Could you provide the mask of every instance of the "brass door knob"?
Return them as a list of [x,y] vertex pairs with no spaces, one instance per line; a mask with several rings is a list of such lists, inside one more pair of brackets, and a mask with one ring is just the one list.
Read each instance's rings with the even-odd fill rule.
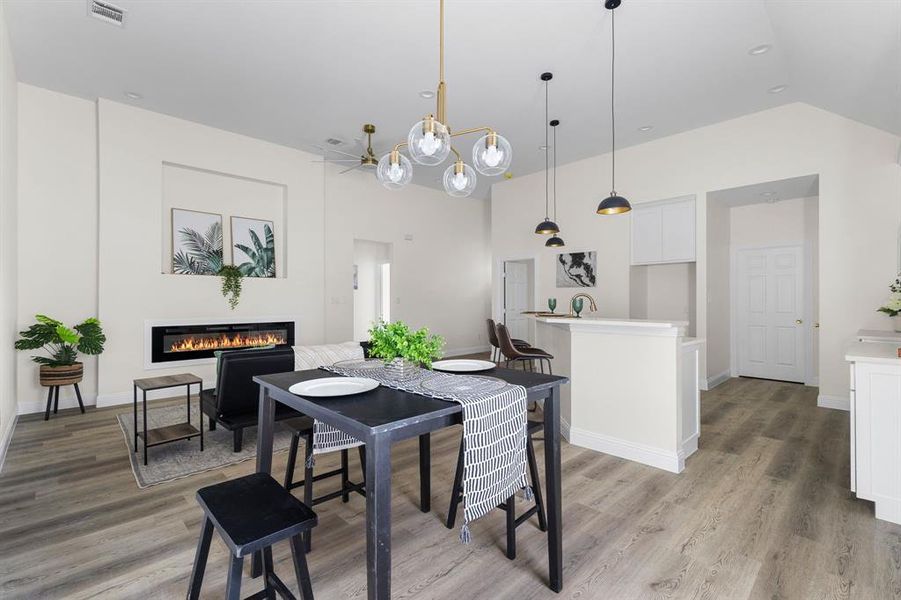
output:
[[795,322],[796,324],[800,325],[804,322],[800,319],[796,319]]
[[814,324],[814,328],[819,328],[820,326],[819,322],[818,322]]

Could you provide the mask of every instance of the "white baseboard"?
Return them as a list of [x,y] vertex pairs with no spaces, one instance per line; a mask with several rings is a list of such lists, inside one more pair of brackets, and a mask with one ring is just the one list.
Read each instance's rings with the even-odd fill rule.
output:
[[[114,393],[103,394],[97,395],[96,405],[98,408],[128,404],[133,403],[133,391],[127,391]],[[171,388],[149,391],[147,394],[147,400],[167,399],[185,395],[185,389],[183,388]],[[215,382],[205,380],[203,383],[203,389],[211,389],[215,387]],[[191,389],[192,396],[197,393],[197,386],[192,384]],[[139,389],[138,394],[138,400],[142,400],[142,394]]]
[[881,495],[873,494],[875,518],[897,524],[901,524],[901,501],[897,498]]
[[569,427],[569,442],[575,445],[637,462],[674,473],[680,473],[684,468],[684,456],[680,456],[681,452],[670,451],[575,428]]
[[0,435],[0,472],[2,472],[9,445],[11,441],[18,419],[18,415],[15,415],[10,423]]
[[817,400],[817,407],[841,410],[850,411],[850,400],[849,396],[837,396],[833,395],[819,394]]
[[[43,392],[40,399],[34,400],[20,401],[17,406],[17,411],[18,415],[25,415],[45,412],[46,406],[46,392]],[[78,408],[78,403],[72,387],[61,387],[59,403],[58,409],[63,409]],[[92,406],[96,404],[96,396],[82,393],[82,399],[85,406]]]
[[442,354],[446,357],[450,357],[487,352],[491,349],[489,345],[485,345],[483,346],[475,346],[446,349]]
[[713,389],[726,381],[732,377],[731,372],[727,370],[712,377],[708,377],[706,380],[702,381],[701,389],[704,391],[708,391]]
[[561,436],[568,441],[571,441],[570,437],[571,433],[571,427],[568,421],[562,417],[560,418],[561,428]]

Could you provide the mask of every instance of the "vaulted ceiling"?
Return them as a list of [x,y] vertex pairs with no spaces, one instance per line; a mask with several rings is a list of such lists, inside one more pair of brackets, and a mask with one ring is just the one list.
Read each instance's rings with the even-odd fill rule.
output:
[[[128,13],[122,29],[88,16],[86,2],[7,1],[7,13],[18,77],[24,82],[92,99],[103,97],[316,153],[327,137],[345,140],[342,150],[353,154],[362,123],[376,123],[375,145],[378,156],[406,134],[412,124],[434,108],[434,101],[421,98],[418,92],[436,87],[438,62],[438,0],[210,2],[115,0]],[[617,12],[617,146],[632,145],[790,102],[802,101],[901,135],[901,2],[894,0],[716,0],[625,0]],[[542,169],[544,165],[544,93],[539,73],[552,70],[551,117],[560,119],[558,162],[564,163],[610,150],[610,15],[599,0],[446,0],[448,120],[455,129],[491,124],[514,146],[514,176]],[[442,169],[417,166],[414,181],[438,188]],[[484,196],[492,179],[483,177],[476,194]],[[748,50],[766,44],[770,51],[754,56]],[[458,144],[466,158],[473,140]],[[130,90],[143,96],[135,101],[123,95]],[[767,91],[785,84],[781,94]]]

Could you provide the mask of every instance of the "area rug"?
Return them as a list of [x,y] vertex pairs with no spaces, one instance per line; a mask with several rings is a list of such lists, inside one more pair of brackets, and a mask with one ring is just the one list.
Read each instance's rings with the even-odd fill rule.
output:
[[[151,447],[148,451],[148,465],[143,465],[143,444],[139,438],[137,453],[133,449],[134,433],[133,412],[119,413],[117,418],[123,434],[133,473],[139,488],[145,488],[256,458],[256,427],[245,428],[241,452],[233,452],[233,433],[220,427],[213,431],[208,431],[208,419],[203,416],[204,434],[204,452],[200,451],[199,438],[194,438]],[[184,422],[186,409],[183,403],[159,408],[148,408],[148,427],[152,428]],[[283,425],[276,423],[274,439],[274,451],[282,451],[288,449],[292,433]],[[199,409],[194,401],[191,407],[191,422],[197,425]],[[139,409],[138,420],[139,432],[143,427],[142,416]],[[298,455],[303,456],[304,449],[300,447]]]

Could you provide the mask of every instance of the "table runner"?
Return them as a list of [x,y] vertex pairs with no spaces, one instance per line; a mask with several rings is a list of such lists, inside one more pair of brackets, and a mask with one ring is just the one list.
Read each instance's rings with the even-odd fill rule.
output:
[[[527,395],[524,387],[489,377],[434,372],[424,369],[409,379],[397,380],[388,376],[384,367],[372,368],[356,368],[337,366],[324,366],[320,368],[345,376],[369,377],[390,388],[429,397],[453,401],[462,405],[463,413],[464,475],[463,479],[464,521],[460,534],[462,543],[469,543],[471,536],[468,525],[505,501],[519,490],[523,490],[527,499],[531,499],[532,493],[526,477],[526,411]],[[360,444],[358,440],[325,424],[317,423],[314,429],[314,453]]]

